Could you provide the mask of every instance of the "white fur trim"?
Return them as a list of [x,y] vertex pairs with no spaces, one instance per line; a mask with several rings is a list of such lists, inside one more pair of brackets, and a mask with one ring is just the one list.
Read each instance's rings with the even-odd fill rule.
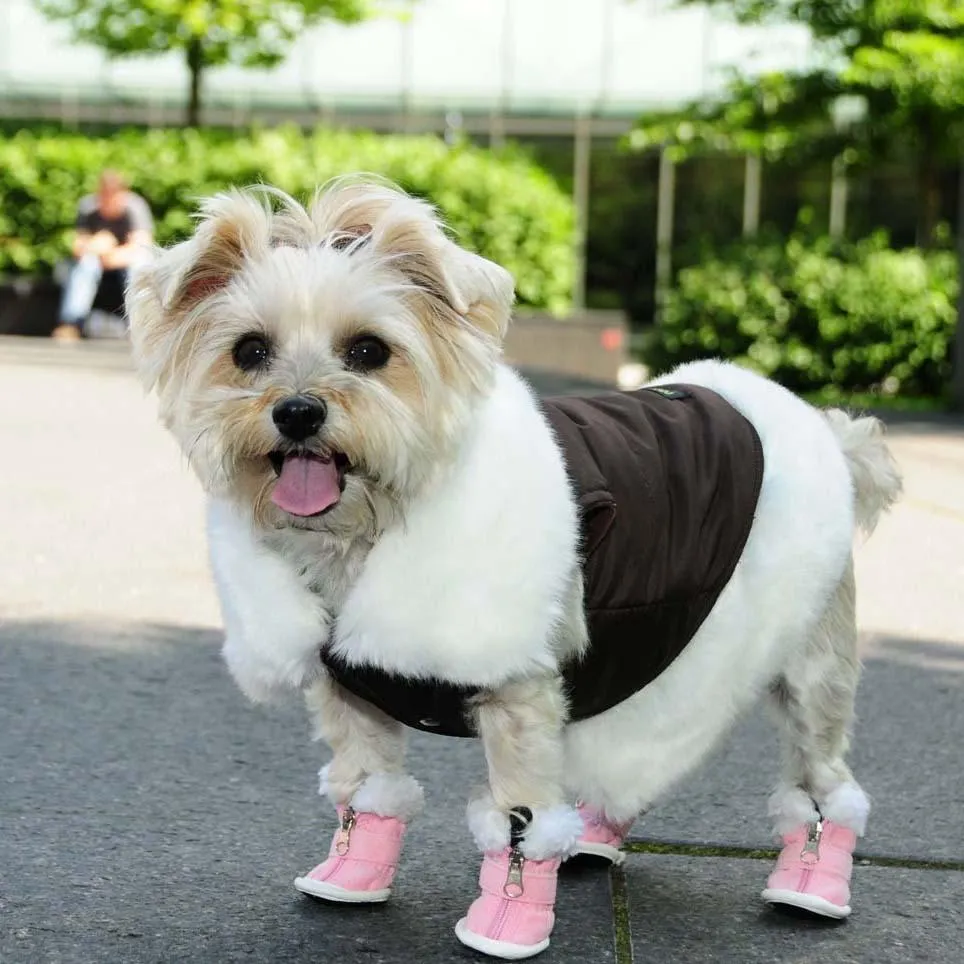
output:
[[827,795],[821,807],[822,816],[855,832],[858,837],[864,835],[870,810],[870,802],[864,791],[857,784],[847,783],[839,786]]
[[[352,807],[359,812],[373,813],[385,817],[395,817],[405,822],[409,821],[424,808],[424,792],[422,787],[412,776],[402,773],[375,773],[367,777],[353,795],[350,802]],[[332,800],[328,778],[330,764],[319,770],[319,794],[328,797],[336,806],[339,801]]]
[[510,823],[506,813],[496,808],[491,794],[486,791],[478,794],[471,799],[467,806],[467,822],[476,844],[482,852],[501,851],[510,843]]
[[434,678],[472,685],[496,686],[510,679],[554,671],[565,654],[554,648],[560,638],[572,649],[582,645],[585,632],[581,607],[567,607],[567,596],[578,568],[578,518],[561,453],[529,388],[510,369],[500,367],[492,394],[481,403],[453,468],[405,508],[404,522],[387,529],[371,550],[338,615],[331,646],[349,664],[375,666],[409,677]]
[[356,811],[374,813],[384,817],[395,817],[403,821],[409,821],[424,808],[424,792],[421,786],[412,776],[405,774],[377,773],[369,776],[362,784],[353,796],[351,803]]
[[319,787],[318,791],[319,795],[331,798],[329,781],[328,779],[330,767],[330,764],[327,764],[318,771],[319,783]]
[[815,803],[807,792],[798,787],[780,787],[769,798],[768,812],[774,823],[774,832],[778,838],[795,830],[803,824],[815,822],[820,818]]
[[584,830],[582,819],[576,808],[566,805],[562,805],[550,808],[534,810],[532,821],[520,846],[522,853],[528,858],[535,860],[542,860],[560,856],[564,858],[575,852],[578,841]]
[[322,672],[319,651],[328,634],[329,617],[320,603],[299,581],[293,568],[282,557],[268,551],[256,539],[250,518],[224,499],[210,498],[208,504],[208,534],[211,565],[220,600],[225,631],[222,654],[235,681],[248,698],[256,702],[268,702],[307,685]]

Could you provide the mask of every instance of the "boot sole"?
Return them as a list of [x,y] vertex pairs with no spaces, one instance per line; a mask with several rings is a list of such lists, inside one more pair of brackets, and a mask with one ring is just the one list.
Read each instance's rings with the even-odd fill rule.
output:
[[597,842],[584,842],[580,841],[569,860],[574,860],[581,857],[606,861],[613,866],[620,866],[625,860],[626,854],[618,848],[608,844]]
[[535,956],[548,948],[550,941],[548,937],[537,944],[531,945],[522,945],[484,937],[469,930],[466,923],[466,918],[462,918],[455,926],[455,933],[458,939],[465,945],[487,955],[508,960],[520,960]]
[[382,903],[388,900],[391,893],[390,889],[367,891],[352,891],[327,882],[315,880],[307,877],[299,877],[294,880],[294,886],[300,892],[307,895],[332,902],[361,904]]
[[840,920],[847,918],[851,913],[851,907],[836,905],[823,898],[817,896],[788,890],[772,889],[766,889],[760,894],[766,903],[777,908],[782,907],[790,907],[808,912],[814,915],[826,918]]

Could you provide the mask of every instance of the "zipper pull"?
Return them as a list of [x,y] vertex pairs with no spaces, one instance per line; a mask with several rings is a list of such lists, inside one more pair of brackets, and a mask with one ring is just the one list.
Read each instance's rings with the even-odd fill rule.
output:
[[335,851],[337,855],[342,856],[348,853],[350,846],[350,835],[356,821],[356,813],[352,807],[348,806],[343,813],[340,826],[335,837]]
[[525,862],[525,858],[519,849],[513,848],[510,852],[508,873],[503,888],[503,892],[507,897],[514,898],[520,897],[524,894],[523,875],[523,869]]
[[821,818],[815,822],[807,823],[807,835],[805,843],[800,855],[801,859],[805,862],[810,863],[816,863],[819,859],[819,846],[823,830],[823,822]]

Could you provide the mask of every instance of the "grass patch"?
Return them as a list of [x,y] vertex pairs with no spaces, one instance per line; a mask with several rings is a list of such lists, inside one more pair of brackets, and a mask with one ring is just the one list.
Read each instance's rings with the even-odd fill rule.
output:
[[629,901],[625,875],[621,867],[613,866],[610,872],[611,901],[613,921],[615,960],[616,964],[633,964],[633,952]]
[[[776,848],[758,849],[718,844],[699,844],[664,842],[644,840],[629,840],[622,848],[629,853],[667,855],[702,858],[710,857],[758,860],[773,860],[779,854]],[[916,859],[862,854],[858,852],[854,856],[854,861],[865,866],[886,867],[917,870],[964,872],[964,860]]]
[[779,852],[775,849],[752,849],[743,847],[711,844],[706,845],[677,843],[664,843],[636,840],[627,842],[622,846],[627,852],[695,857],[715,857],[762,860],[775,858]]

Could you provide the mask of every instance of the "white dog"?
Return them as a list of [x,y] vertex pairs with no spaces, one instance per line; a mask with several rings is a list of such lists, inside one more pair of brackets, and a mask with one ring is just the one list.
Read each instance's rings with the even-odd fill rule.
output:
[[463,943],[503,959],[529,957],[549,945],[559,861],[578,853],[617,860],[631,822],[702,761],[739,715],[764,693],[776,712],[786,744],[783,769],[770,809],[785,846],[763,899],[838,919],[848,914],[851,855],[870,807],[844,760],[858,674],[851,550],[856,526],[868,531],[900,492],[900,480],[875,420],[816,410],[755,374],[713,361],[688,365],[639,392],[540,403],[499,356],[513,301],[513,281],[504,270],[449,241],[428,206],[376,181],[336,181],[306,210],[277,191],[232,192],[207,200],[196,236],[159,255],[134,278],[129,298],[135,354],[145,381],[158,390],[162,415],[208,492],[211,557],[226,626],[225,658],[239,686],[255,701],[302,689],[319,734],[334,752],[320,779],[341,820],[328,859],[295,883],[305,893],[336,901],[374,902],[388,899],[406,824],[421,806],[421,788],[404,770],[405,725],[482,738],[488,765],[488,789],[469,803],[469,824],[482,853],[481,894],[455,929]]

